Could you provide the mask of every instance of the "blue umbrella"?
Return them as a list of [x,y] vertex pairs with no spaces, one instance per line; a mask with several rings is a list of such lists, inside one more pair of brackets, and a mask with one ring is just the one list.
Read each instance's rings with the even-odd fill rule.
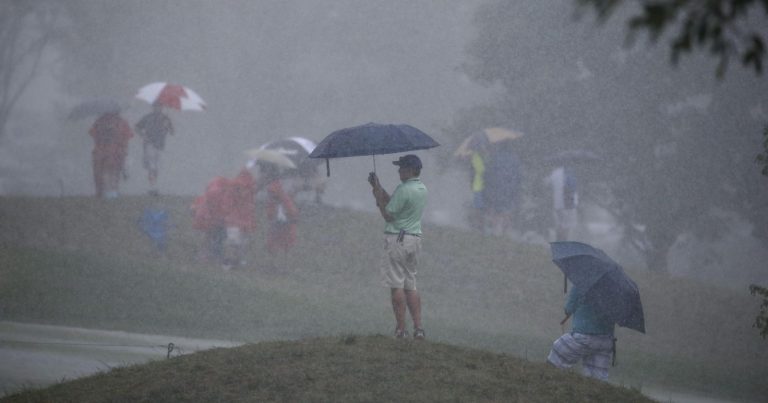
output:
[[564,241],[564,242],[551,242],[552,261],[562,270],[565,275],[574,285],[574,291],[582,293],[586,296],[585,301],[603,316],[609,318],[620,326],[625,327],[645,333],[644,316],[638,286],[624,272],[621,266],[599,249],[583,243]]
[[[386,124],[368,123],[363,125],[342,129],[335,131],[323,139],[309,155],[309,158],[325,158],[328,175],[330,175],[329,158],[336,158],[358,156],[374,156],[378,154],[388,154],[432,148],[440,145],[427,134],[416,128],[405,124]],[[375,170],[375,158],[374,160],[374,172]]]

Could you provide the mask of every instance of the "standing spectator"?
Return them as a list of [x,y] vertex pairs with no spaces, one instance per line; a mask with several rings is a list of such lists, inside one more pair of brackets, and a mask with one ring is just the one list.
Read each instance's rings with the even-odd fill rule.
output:
[[229,186],[229,180],[224,177],[215,177],[207,185],[204,193],[196,198],[192,204],[191,209],[193,216],[193,228],[204,232],[203,247],[200,250],[200,256],[204,261],[213,263],[224,264],[224,242],[226,235],[225,211]]
[[94,147],[92,151],[92,162],[96,197],[118,198],[119,182],[121,177],[127,178],[124,165],[127,154],[129,140],[134,136],[129,124],[120,116],[119,112],[115,111],[102,114],[94,123],[89,132],[94,141]]
[[224,223],[226,227],[226,236],[224,248],[224,268],[243,267],[246,263],[243,253],[245,245],[249,236],[256,228],[255,213],[254,209],[255,205],[256,183],[248,168],[244,168],[236,177],[229,182],[224,205]]
[[157,182],[159,167],[160,152],[164,149],[165,145],[166,135],[174,135],[174,129],[170,118],[162,112],[162,105],[156,102],[152,105],[153,110],[142,118],[136,125],[136,131],[143,140],[143,166],[148,172],[148,178],[150,186],[150,194],[157,194]]
[[577,181],[572,169],[565,166],[559,166],[554,169],[549,176],[545,177],[545,183],[549,184],[552,188],[553,204],[553,214],[555,222],[555,237],[557,241],[564,241],[569,239],[571,231],[575,228],[578,222],[578,218],[577,209],[579,201],[577,187]]
[[493,235],[505,235],[511,227],[519,196],[521,184],[521,169],[519,160],[513,148],[512,142],[508,140],[496,143],[490,149],[487,162],[485,166],[483,200],[486,210],[487,224],[490,228],[489,232]]
[[566,318],[562,320],[561,326],[572,316],[572,331],[564,334],[555,341],[549,354],[547,360],[550,364],[563,369],[569,368],[581,361],[584,375],[602,380],[607,379],[612,357],[615,350],[614,322],[599,315],[592,306],[585,302],[585,293],[577,287],[571,287],[565,307]]
[[422,231],[421,224],[422,213],[426,203],[427,189],[420,179],[422,164],[420,159],[415,155],[410,154],[401,157],[392,163],[400,167],[398,171],[401,182],[391,196],[383,189],[375,173],[370,173],[368,180],[381,215],[386,222],[385,229],[385,239],[386,263],[382,265],[383,284],[390,289],[391,302],[396,322],[395,338],[407,338],[405,326],[406,307],[412,318],[414,329],[413,338],[424,339],[425,335],[421,321],[421,301],[416,285],[416,278],[418,258],[421,248]]
[[260,161],[259,163],[261,176],[259,180],[267,189],[267,197],[265,207],[266,212],[270,225],[267,231],[266,249],[271,255],[275,255],[281,250],[285,253],[293,247],[296,241],[297,223],[299,211],[295,204],[291,195],[284,188],[280,178],[280,169],[277,165],[268,162]]

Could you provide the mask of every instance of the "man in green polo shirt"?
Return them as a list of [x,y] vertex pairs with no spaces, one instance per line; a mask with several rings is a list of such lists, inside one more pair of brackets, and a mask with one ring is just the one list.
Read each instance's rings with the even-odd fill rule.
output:
[[414,327],[413,337],[418,340],[424,339],[425,335],[421,322],[421,301],[416,286],[416,271],[422,238],[421,221],[422,213],[426,203],[427,189],[420,179],[422,163],[416,155],[409,154],[401,157],[392,164],[399,166],[400,183],[391,196],[383,189],[375,173],[371,173],[368,180],[373,189],[373,194],[380,212],[386,223],[384,231],[386,256],[385,262],[382,266],[383,284],[391,290],[391,301],[396,321],[395,338],[404,338],[408,335],[405,326],[406,307],[412,318]]

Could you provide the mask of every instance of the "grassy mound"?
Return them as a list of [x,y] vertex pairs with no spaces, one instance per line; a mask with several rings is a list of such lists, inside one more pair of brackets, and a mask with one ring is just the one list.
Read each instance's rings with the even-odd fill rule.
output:
[[[312,205],[302,206],[298,244],[288,255],[270,256],[264,248],[264,223],[249,241],[246,268],[228,272],[195,258],[203,236],[191,228],[190,197],[164,196],[158,201],[171,212],[172,229],[168,252],[160,257],[153,254],[149,241],[142,236],[136,222],[144,208],[159,202],[137,195],[109,201],[83,197],[49,198],[0,198],[0,318],[6,320],[253,342],[329,337],[341,334],[389,334],[393,327],[388,291],[378,284],[378,264],[381,254],[381,218],[373,214]],[[423,302],[423,317],[429,340],[507,354],[542,363],[553,340],[562,333],[559,322],[563,314],[562,273],[552,264],[547,247],[517,244],[505,238],[484,237],[476,233],[426,225],[419,281]],[[759,400],[768,394],[768,345],[751,326],[761,301],[744,293],[626,267],[640,289],[646,316],[647,335],[618,328],[618,365],[610,370],[612,382],[639,388],[649,384],[696,390],[705,394]]]
[[399,341],[383,336],[350,336],[314,339],[286,342],[268,342],[227,349],[216,349],[147,364],[115,369],[109,372],[7,397],[4,402],[44,402],[53,401],[96,402],[113,401],[117,395],[121,401],[169,402],[190,401],[254,402],[275,401],[323,401],[346,402],[381,401],[470,401],[475,402],[508,401],[541,402],[645,402],[650,400],[637,391],[614,386],[513,357],[431,342]]

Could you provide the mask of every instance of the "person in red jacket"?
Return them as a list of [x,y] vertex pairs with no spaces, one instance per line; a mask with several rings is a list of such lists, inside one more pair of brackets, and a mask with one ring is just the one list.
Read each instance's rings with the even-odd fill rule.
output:
[[129,124],[116,112],[110,112],[102,115],[97,119],[89,131],[94,141],[94,147],[92,153],[92,158],[95,193],[97,197],[114,198],[118,197],[119,179],[125,175],[124,165],[127,154],[129,140],[134,136]]
[[203,245],[200,251],[201,258],[206,262],[224,263],[224,254],[223,245],[226,234],[225,212],[227,200],[227,193],[230,187],[229,179],[222,177],[215,177],[207,185],[204,193],[196,198],[192,204],[191,209],[193,216],[193,228],[204,232]]
[[246,167],[234,178],[230,181],[225,203],[224,222],[226,227],[225,256],[224,265],[226,269],[238,266],[242,266],[246,264],[243,254],[244,246],[249,235],[255,231],[256,225],[254,206],[255,206],[256,183],[254,178]]
[[260,162],[261,181],[267,189],[267,197],[265,205],[266,214],[270,224],[267,233],[266,247],[269,254],[276,255],[280,250],[285,253],[295,245],[296,239],[297,222],[299,214],[299,211],[295,204],[291,195],[284,190],[280,177],[279,167],[273,164],[265,162]]

